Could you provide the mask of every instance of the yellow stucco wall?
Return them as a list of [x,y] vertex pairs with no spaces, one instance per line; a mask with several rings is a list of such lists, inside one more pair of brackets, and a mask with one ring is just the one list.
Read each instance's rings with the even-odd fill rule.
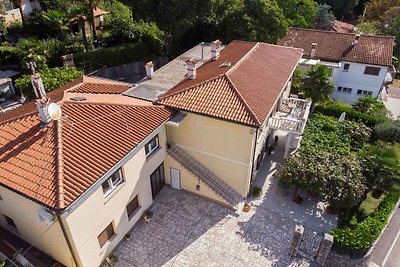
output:
[[4,216],[0,215],[0,224],[5,228],[9,230],[29,243],[34,245],[41,250],[63,264],[69,266],[73,266],[73,261],[67,245],[62,233],[59,223],[57,222],[50,226],[40,221],[37,215],[37,211],[45,209],[42,206],[14,192],[0,186],[0,194],[2,198],[0,201],[0,213],[8,216],[13,219],[17,227],[17,230],[7,224]]
[[[215,193],[208,185],[203,182],[192,173],[186,169],[174,159],[168,154],[165,161],[165,165],[166,183],[171,184],[170,172],[170,168],[174,168],[180,170],[181,184],[181,188],[188,191],[202,196],[209,199],[227,206],[231,206],[225,199]],[[197,185],[200,185],[199,190],[195,190]]]
[[[161,148],[155,152],[146,160],[144,148],[132,157],[123,167],[125,182],[112,193],[111,196],[105,200],[101,186],[87,199],[73,211],[64,215],[66,221],[68,225],[69,231],[83,266],[88,267],[97,267],[112,251],[125,235],[141,217],[143,213],[152,203],[152,197],[150,181],[150,175],[164,160],[166,156],[166,143],[165,128],[162,128],[159,134],[160,144]],[[115,236],[100,249],[97,237],[111,222],[113,222]],[[126,205],[138,194],[140,209],[134,217],[129,221],[126,210]]]
[[252,151],[254,147],[255,132],[253,128],[204,116],[189,113],[179,127],[167,126],[168,143],[180,145],[186,151],[207,167],[239,193],[243,196],[247,196],[251,172]]

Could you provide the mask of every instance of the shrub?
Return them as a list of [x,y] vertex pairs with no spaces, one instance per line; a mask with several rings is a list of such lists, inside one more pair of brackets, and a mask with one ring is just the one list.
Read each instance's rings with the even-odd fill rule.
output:
[[396,186],[391,189],[391,191],[387,194],[378,207],[369,217],[357,224],[355,228],[351,229],[347,227],[343,228],[334,228],[331,232],[335,240],[334,245],[335,249],[346,251],[352,254],[363,254],[369,249],[378,237],[385,226],[391,213],[397,202],[400,196],[400,187]]
[[[83,75],[83,71],[77,69],[72,67],[63,67],[49,68],[47,66],[39,70],[41,75],[46,92],[49,92],[61,86],[78,78]],[[34,94],[31,83],[30,75],[24,75],[19,78],[15,80],[16,87],[23,91],[24,95],[30,98],[34,98]]]
[[396,120],[388,120],[384,122],[376,125],[374,129],[374,137],[380,140],[386,141],[389,142],[400,142],[400,121]]
[[339,118],[342,113],[346,111],[346,119],[358,122],[363,122],[367,127],[372,127],[379,123],[384,121],[387,117],[387,110],[380,108],[376,108],[369,112],[364,112],[360,110],[354,109],[351,105],[338,101],[334,102],[323,104],[319,105],[315,107],[314,111],[322,114]]
[[149,48],[146,44],[142,43],[133,43],[135,44],[128,43],[123,45],[106,48],[88,52],[78,53],[74,55],[74,60],[77,65],[83,65],[89,62],[94,62],[108,67],[121,65],[131,63],[135,61],[146,61],[152,59],[153,55],[152,56]]
[[252,187],[251,191],[252,195],[252,196],[256,197],[260,197],[262,194],[262,189],[259,187]]

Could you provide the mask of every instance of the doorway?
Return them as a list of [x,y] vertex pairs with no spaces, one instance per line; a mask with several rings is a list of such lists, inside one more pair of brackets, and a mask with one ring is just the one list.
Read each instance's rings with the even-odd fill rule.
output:
[[151,186],[153,201],[155,198],[159,193],[162,189],[164,187],[165,183],[164,167],[163,163],[150,175],[151,185]]
[[174,168],[170,168],[171,186],[173,188],[177,189],[181,189],[181,181],[180,170]]

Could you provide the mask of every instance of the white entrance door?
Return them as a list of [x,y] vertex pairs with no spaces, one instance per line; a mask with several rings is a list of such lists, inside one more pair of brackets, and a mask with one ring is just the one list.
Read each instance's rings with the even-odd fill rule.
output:
[[171,187],[177,189],[181,189],[180,171],[179,170],[174,168],[170,168],[171,185]]

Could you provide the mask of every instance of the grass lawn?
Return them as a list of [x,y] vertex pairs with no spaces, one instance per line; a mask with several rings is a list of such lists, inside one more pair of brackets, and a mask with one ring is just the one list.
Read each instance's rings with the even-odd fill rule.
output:
[[366,199],[362,202],[358,210],[359,212],[365,216],[369,216],[379,205],[382,200],[383,200],[384,196],[384,194],[380,194],[382,195],[378,198],[375,198],[371,195],[373,195],[370,191],[367,195]]

